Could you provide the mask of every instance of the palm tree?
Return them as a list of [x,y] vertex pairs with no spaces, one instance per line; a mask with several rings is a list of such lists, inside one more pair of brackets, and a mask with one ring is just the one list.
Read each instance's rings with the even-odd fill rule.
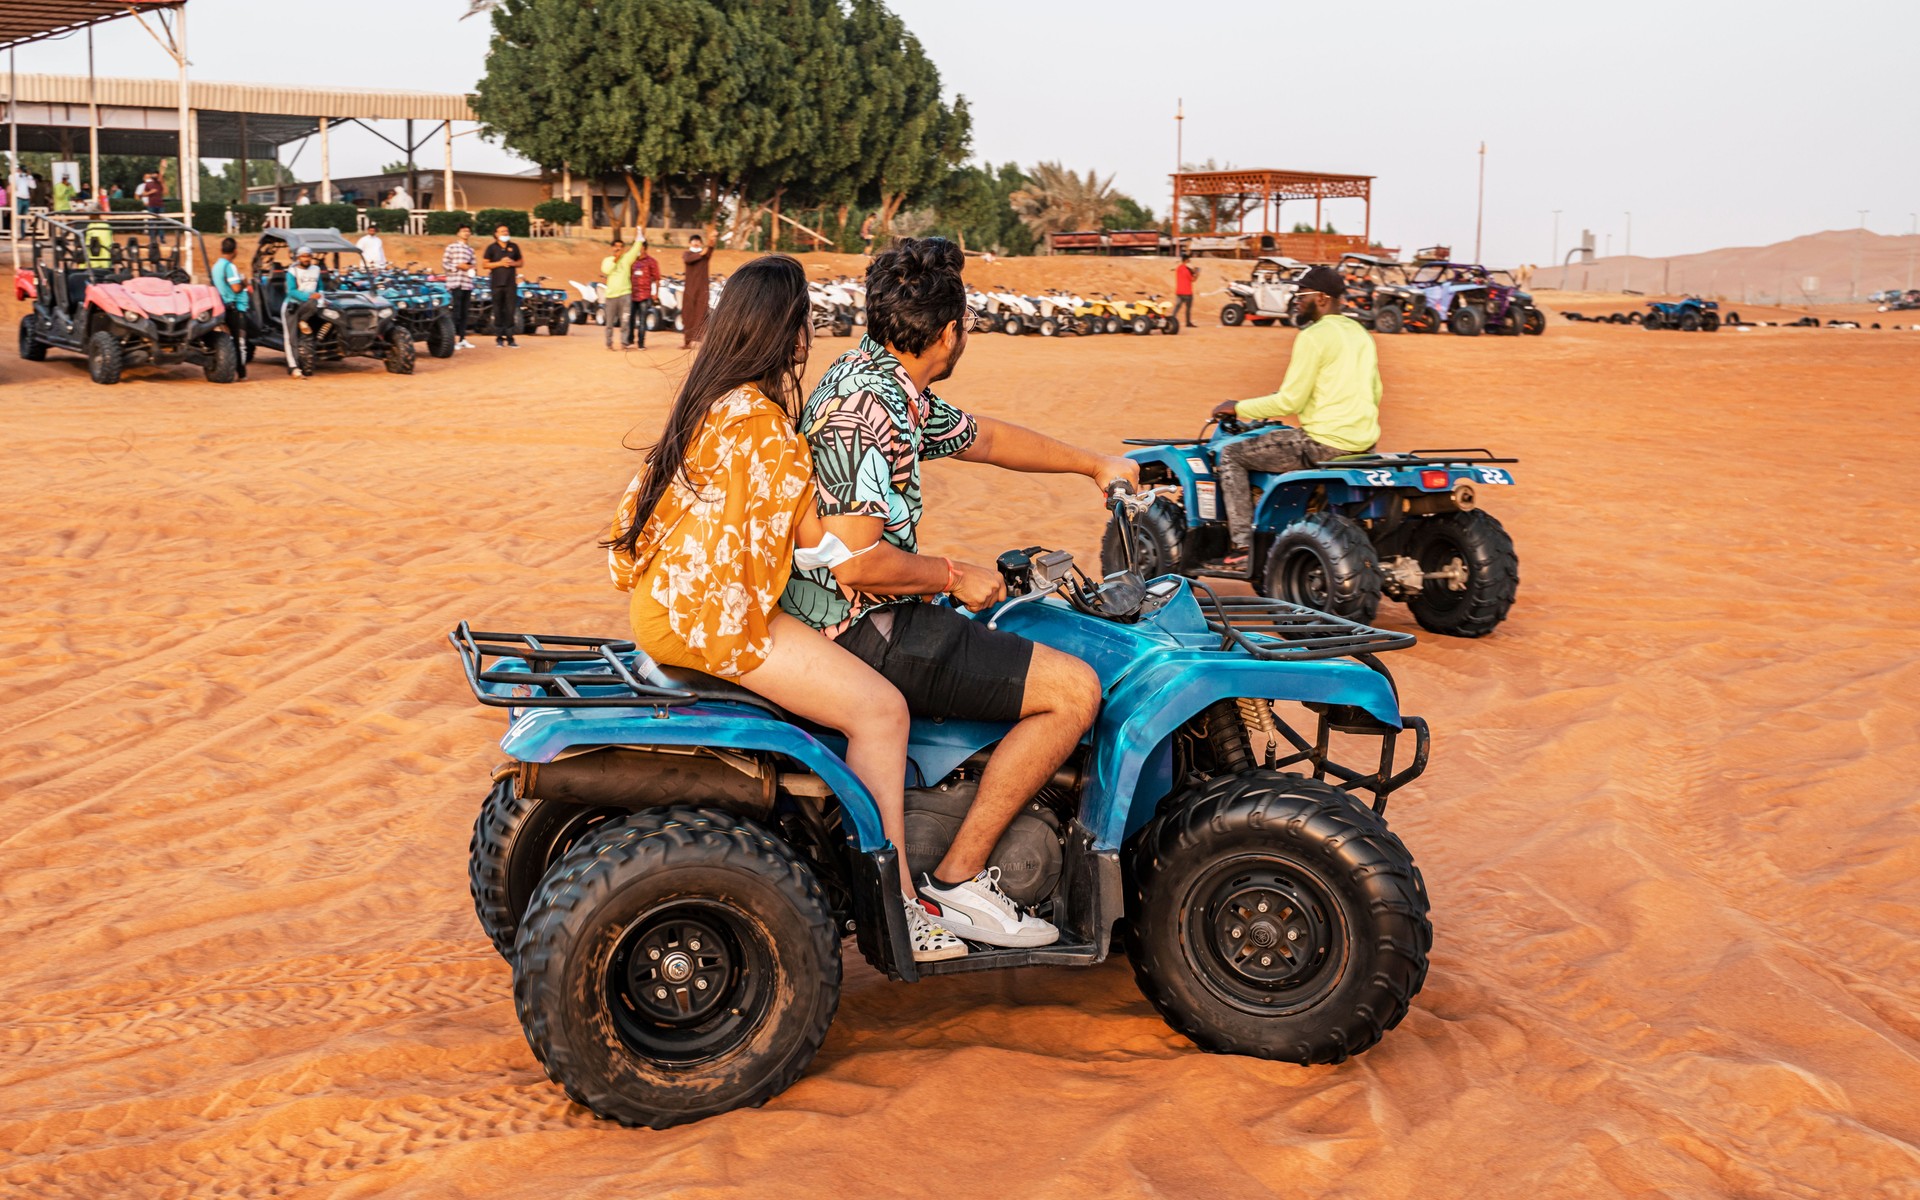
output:
[[1039,163],[1029,174],[1029,186],[1010,193],[1010,206],[1037,240],[1043,240],[1048,233],[1099,229],[1118,206],[1112,187],[1113,175],[1102,181],[1092,169],[1083,177],[1057,163]]

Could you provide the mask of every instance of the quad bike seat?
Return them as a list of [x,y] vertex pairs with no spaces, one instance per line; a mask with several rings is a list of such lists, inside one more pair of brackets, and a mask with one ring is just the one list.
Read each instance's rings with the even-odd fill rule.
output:
[[801,723],[791,714],[772,701],[737,683],[692,669],[658,664],[640,653],[635,664],[635,674],[648,682],[693,693],[700,701],[732,703],[757,708],[779,720],[790,723]]

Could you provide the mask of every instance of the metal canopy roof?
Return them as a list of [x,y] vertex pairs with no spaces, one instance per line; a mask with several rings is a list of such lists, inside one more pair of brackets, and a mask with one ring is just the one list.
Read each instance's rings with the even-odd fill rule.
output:
[[[405,119],[479,121],[465,95],[371,89],[295,87],[281,85],[196,80],[189,81],[189,107],[195,111],[249,114],[249,124],[259,115],[303,118],[316,127],[318,119]],[[95,80],[97,102],[102,107],[178,110],[178,79],[149,79],[99,76]],[[87,105],[89,99],[86,75],[21,74],[18,78],[20,104]],[[17,0],[0,0],[1,9]]]
[[1201,172],[1180,172],[1175,175],[1181,194],[1188,196],[1263,196],[1280,200],[1348,198],[1368,198],[1372,176],[1264,169],[1248,169]]
[[34,41],[63,35],[94,24],[126,16],[137,10],[153,10],[179,6],[185,0],[0,0],[0,50]]

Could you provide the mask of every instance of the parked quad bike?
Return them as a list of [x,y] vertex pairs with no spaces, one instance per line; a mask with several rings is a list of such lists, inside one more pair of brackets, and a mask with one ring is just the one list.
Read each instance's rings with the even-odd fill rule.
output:
[[[1097,965],[1111,953],[1117,929],[1142,991],[1172,1026],[1205,1049],[1305,1064],[1335,1063],[1369,1048],[1402,1019],[1425,978],[1432,933],[1422,876],[1383,816],[1388,797],[1423,772],[1429,750],[1425,722],[1402,714],[1381,654],[1414,640],[1277,601],[1221,596],[1181,578],[1143,579],[1128,570],[1089,580],[1066,552],[1027,548],[999,558],[1009,598],[978,618],[1084,658],[1102,679],[1103,705],[1093,730],[1001,839],[992,856],[1007,892],[1060,926],[1060,941],[1037,949],[974,948],[962,959],[915,963],[899,894],[898,854],[927,867],[941,856],[1007,723],[914,721],[909,740],[908,846],[889,844],[874,801],[840,756],[845,741],[729,681],[655,664],[626,640],[456,630],[451,634],[475,697],[512,718],[471,842],[470,877],[480,924],[512,966],[515,1007],[537,1062],[576,1101],[613,1122],[663,1127],[770,1100],[806,1071],[838,1009],[845,932],[876,971],[893,980],[1017,967]],[[1344,746],[1357,737],[1375,768],[1345,766]],[[1123,525],[1143,500],[1120,491],[1112,501]]]

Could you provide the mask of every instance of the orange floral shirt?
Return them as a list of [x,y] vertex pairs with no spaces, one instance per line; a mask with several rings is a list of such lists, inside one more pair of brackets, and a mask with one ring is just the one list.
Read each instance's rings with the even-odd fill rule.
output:
[[[769,624],[791,572],[794,531],[804,504],[813,502],[811,454],[790,416],[757,388],[748,384],[716,402],[687,449],[687,479],[673,479],[647,522],[634,555],[610,549],[609,566],[614,584],[625,592],[643,585],[666,612],[669,628],[718,675],[739,676],[761,666],[772,648]],[[637,475],[623,496],[609,536],[617,536],[633,522],[640,480]]]

